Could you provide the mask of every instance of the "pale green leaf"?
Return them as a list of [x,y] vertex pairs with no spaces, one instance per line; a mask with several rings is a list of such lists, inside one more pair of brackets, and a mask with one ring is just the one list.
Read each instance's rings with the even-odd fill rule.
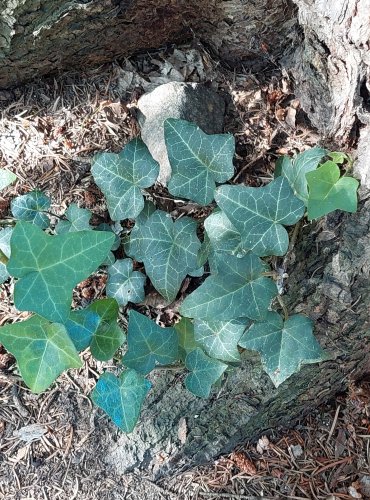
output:
[[211,391],[212,385],[218,381],[227,368],[227,365],[218,360],[209,357],[199,348],[197,348],[189,353],[186,358],[186,367],[191,373],[188,374],[185,379],[185,386],[190,392],[199,397],[205,398],[209,397]]
[[[11,253],[10,241],[13,229],[11,227],[7,227],[3,229],[0,229],[0,249],[8,259]],[[7,270],[7,266],[0,261],[0,285],[9,278],[9,274]]]
[[118,260],[112,265],[108,267],[108,278],[106,290],[107,297],[114,297],[120,306],[126,306],[128,302],[137,303],[142,302],[145,297],[144,284],[145,286],[146,277],[141,272],[133,271],[133,261],[128,258],[126,259]]
[[183,317],[174,327],[178,335],[179,349],[179,356],[181,360],[185,361],[186,355],[197,347],[198,345],[195,340],[194,333],[194,325],[192,321],[188,318]]
[[147,374],[154,369],[156,364],[165,365],[175,362],[179,359],[178,338],[176,331],[173,327],[162,328],[147,317],[131,309],[129,316],[129,320],[127,340],[128,350],[124,356],[122,361],[124,365],[134,369],[143,374]]
[[17,179],[17,176],[11,172],[5,169],[0,169],[0,190],[4,189],[11,184]]
[[342,152],[332,152],[328,153],[328,155],[332,160],[334,163],[339,164],[343,164],[345,161],[351,163],[351,158],[346,153]]
[[257,351],[261,354],[262,362],[265,370],[268,374],[276,387],[282,383],[294,373],[300,370],[301,365],[319,362],[326,358],[324,353],[313,334],[313,328],[312,321],[307,317],[300,315],[296,315],[292,316],[285,322],[277,312],[269,312],[265,321],[258,323],[254,323],[245,333],[239,342],[239,345],[244,348]]
[[235,141],[233,135],[226,134],[207,135],[195,124],[179,119],[167,119],[164,123],[164,129],[165,139],[169,161],[172,169],[172,175],[168,185],[169,192],[173,195],[192,200],[202,205],[208,205],[214,198],[214,191],[217,183],[221,183],[230,179],[234,175],[233,158],[235,150]]
[[107,202],[108,210],[112,220],[117,221],[129,218],[136,218],[140,213],[144,207],[144,199],[140,189],[149,187],[154,184],[159,174],[159,164],[153,159],[144,143],[139,139],[134,139],[126,145],[124,149],[119,154],[109,153],[100,153],[95,156],[91,170],[93,176],[96,183],[102,191],[105,196]]
[[142,404],[151,387],[151,383],[142,376],[133,370],[126,370],[118,378],[111,373],[106,372],[101,375],[94,390],[91,395],[91,398],[94,403],[105,411],[115,424],[123,431],[127,433],[132,432],[137,422],[140,412]]
[[56,323],[51,323],[44,318],[36,315],[22,322],[10,324],[0,328],[0,343],[16,358],[22,378],[31,390],[36,393],[42,392],[48,388],[63,371],[72,368],[78,368],[82,366],[79,356],[63,325]]
[[270,279],[261,275],[265,270],[265,265],[255,254],[248,254],[241,258],[223,253],[222,264],[218,265],[218,274],[209,276],[204,283],[186,298],[181,306],[180,311],[183,316],[200,319],[215,320],[227,320],[245,317],[255,320],[260,320],[264,318],[272,300],[277,294],[276,284]]
[[289,243],[288,233],[282,225],[293,225],[304,215],[304,205],[302,201],[295,197],[286,179],[279,177],[265,186],[256,188],[252,187],[224,185],[217,189],[215,197],[216,201],[227,217],[241,235],[243,251],[249,250],[260,256],[275,255],[282,256],[287,252]]
[[306,175],[309,189],[309,195],[307,208],[308,218],[310,220],[316,219],[337,209],[349,212],[356,212],[357,208],[357,191],[359,183],[355,178],[344,176],[340,177],[340,171],[338,165],[331,161],[327,161],[320,167],[316,171],[310,172]]
[[197,257],[201,244],[196,234],[197,225],[195,221],[187,217],[182,217],[174,222],[169,215],[162,211],[156,210],[147,220],[145,224],[141,225],[141,230],[140,249],[146,272],[156,290],[167,300],[170,302],[174,300],[186,275],[193,271],[199,269]]
[[74,232],[86,230],[91,230],[92,228],[89,223],[92,214],[89,210],[78,207],[78,204],[72,203],[68,208],[65,214],[67,220],[60,220],[56,226],[55,230],[56,234],[64,234],[70,232]]
[[231,320],[227,321],[199,320],[194,320],[194,331],[195,339],[210,357],[219,359],[226,362],[240,362],[240,355],[237,346],[240,339],[246,329],[251,324],[246,320]]
[[47,235],[39,227],[20,220],[16,225],[11,236],[11,255],[7,268],[10,275],[19,278],[15,285],[14,296],[15,305],[18,310],[35,312],[52,321],[64,323],[69,317],[73,288],[80,282],[88,277],[105,259],[113,243],[114,237],[112,233],[92,231],[83,231],[54,236]]
[[14,218],[24,221],[30,222],[45,230],[48,227],[50,222],[47,214],[42,212],[49,210],[51,202],[49,198],[41,192],[36,190],[24,195],[19,196],[12,200],[11,205],[11,210]]

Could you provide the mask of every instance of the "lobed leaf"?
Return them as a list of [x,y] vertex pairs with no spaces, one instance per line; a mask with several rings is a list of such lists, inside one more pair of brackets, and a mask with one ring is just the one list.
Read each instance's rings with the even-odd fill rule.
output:
[[92,228],[89,223],[92,214],[89,210],[78,207],[78,204],[72,203],[66,211],[65,215],[68,220],[60,220],[56,226],[55,230],[56,234],[64,234],[70,232],[74,232],[86,230],[91,230]]
[[131,231],[130,235],[127,239],[124,245],[124,249],[126,254],[130,257],[134,259],[139,262],[143,262],[143,254],[141,248],[141,241],[143,237],[141,231],[142,227],[147,221],[151,215],[155,212],[156,208],[154,204],[145,200],[144,208],[135,221],[135,225]]
[[145,298],[145,293],[144,288],[146,277],[141,272],[133,271],[133,261],[130,258],[118,260],[112,265],[108,267],[108,273],[109,277],[107,282],[106,293],[108,297],[114,297],[120,306],[126,306],[128,302],[137,303],[142,302]]
[[354,213],[357,209],[357,191],[359,183],[355,178],[344,176],[340,177],[340,170],[336,163],[331,161],[327,161],[315,171],[309,172],[306,176],[309,189],[309,194],[307,208],[308,220],[316,219],[337,209]]
[[[9,227],[4,228],[0,230],[0,249],[8,259],[11,253],[10,241],[13,229],[13,228]],[[7,268],[7,267],[4,263],[0,262],[0,285],[9,278],[9,274]]]
[[140,412],[142,404],[151,387],[151,383],[142,376],[133,370],[126,370],[118,378],[111,373],[106,372],[101,375],[94,390],[91,395],[91,398],[94,403],[105,411],[115,424],[123,431],[127,433],[132,432],[137,422]]
[[249,250],[260,256],[275,255],[283,255],[287,252],[289,243],[288,233],[283,226],[295,224],[304,214],[304,203],[295,197],[291,188],[285,178],[279,177],[265,186],[256,188],[250,187],[225,185],[218,188],[215,197],[217,203],[230,221],[241,235],[241,245],[244,251]]
[[221,183],[230,179],[234,175],[233,158],[235,147],[235,141],[233,135],[227,134],[206,135],[199,127],[192,123],[182,120],[169,118],[164,123],[164,133],[168,156],[172,171],[172,175],[168,185],[169,192],[173,195],[192,200],[202,205],[207,205],[213,201],[216,182]]
[[0,328],[0,342],[16,359],[23,379],[27,385],[33,392],[38,393],[42,392],[48,388],[63,371],[72,368],[78,368],[82,366],[79,356],[63,325],[56,323],[51,323],[37,314],[24,321],[17,323],[9,324]]
[[47,235],[38,227],[27,222],[19,221],[14,228],[11,239],[11,255],[7,267],[9,274],[20,279],[15,283],[14,298],[15,306],[22,311],[33,311],[52,321],[64,323],[69,318],[73,287],[86,278],[103,262],[111,247],[115,236],[111,233],[92,231],[83,231],[54,236]]
[[176,331],[173,327],[162,328],[147,317],[131,309],[129,316],[129,320],[127,341],[128,349],[122,360],[123,364],[145,375],[155,368],[156,363],[163,365],[173,363],[179,359],[178,338]]
[[42,212],[49,210],[51,203],[50,199],[40,191],[36,190],[24,195],[19,196],[12,200],[11,205],[11,210],[14,217],[19,220],[30,222],[38,226],[42,229],[46,229],[50,223],[48,215]]
[[268,374],[276,387],[277,387],[293,374],[299,370],[301,365],[319,362],[325,359],[324,353],[313,334],[313,325],[310,319],[302,315],[295,315],[284,321],[278,313],[274,312],[269,312],[265,321],[258,323],[254,323],[245,333],[239,342],[240,347],[257,351],[261,354],[262,362],[265,370]]
[[218,252],[222,252],[234,254],[243,254],[243,250],[241,240],[241,235],[222,211],[218,211],[213,213],[205,219],[204,224],[205,229],[210,241],[213,251]]
[[196,348],[187,355],[185,364],[187,369],[191,372],[185,377],[185,385],[188,390],[195,395],[202,398],[206,398],[209,397],[211,391],[212,385],[218,381],[227,368],[227,365],[218,360],[208,357],[200,348]]
[[198,345],[195,339],[194,326],[193,322],[188,318],[183,317],[179,322],[174,325],[174,327],[178,335],[179,352],[179,356],[182,361],[185,361],[186,355],[195,349]]
[[140,213],[144,207],[144,199],[140,189],[149,187],[154,184],[159,174],[159,165],[151,156],[148,149],[141,139],[134,139],[126,145],[124,149],[119,154],[109,153],[100,153],[95,156],[91,170],[93,176],[95,181],[105,196],[110,216],[112,220],[116,221],[128,218],[136,218]]

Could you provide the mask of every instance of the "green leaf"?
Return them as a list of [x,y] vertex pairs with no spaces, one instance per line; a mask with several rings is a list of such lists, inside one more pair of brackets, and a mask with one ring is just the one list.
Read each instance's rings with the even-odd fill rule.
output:
[[126,240],[124,244],[125,254],[139,262],[143,262],[143,255],[141,249],[140,243],[142,239],[142,235],[141,231],[142,227],[146,222],[151,215],[155,212],[156,208],[154,204],[145,200],[144,208],[135,221],[135,225],[131,231],[130,236]]
[[7,266],[9,274],[20,279],[15,283],[14,298],[15,305],[19,311],[33,311],[52,321],[64,323],[69,317],[73,287],[86,278],[103,262],[111,247],[115,236],[110,233],[91,231],[83,231],[55,236],[51,236],[45,233],[38,227],[26,222],[21,221],[16,224],[11,237],[11,256]]
[[195,221],[187,217],[182,217],[174,222],[169,215],[162,211],[156,210],[141,227],[140,249],[146,272],[156,290],[168,301],[171,302],[175,299],[177,294],[186,275],[199,268],[197,257],[201,244],[196,234],[197,225]]
[[240,259],[231,255],[223,254],[222,266],[218,265],[218,274],[209,276],[204,283],[185,299],[180,309],[180,313],[184,316],[200,319],[217,320],[227,320],[245,317],[255,320],[260,320],[264,318],[272,300],[277,294],[276,284],[270,279],[260,275],[265,271],[265,266],[255,254],[248,254]]
[[357,208],[357,191],[359,184],[357,180],[351,177],[340,176],[340,171],[338,166],[332,161],[328,161],[315,171],[309,172],[306,176],[309,189],[309,195],[307,208],[308,218],[310,220],[316,219],[337,209],[349,212],[356,212]]
[[13,216],[17,219],[33,223],[43,229],[48,228],[50,222],[47,214],[42,212],[49,210],[51,202],[49,198],[40,191],[36,190],[16,198],[11,203],[11,209]]
[[[5,256],[9,258],[11,253],[10,241],[13,229],[13,228],[9,227],[3,228],[5,229],[0,229],[0,249],[5,255]],[[7,266],[0,261],[0,285],[9,278],[9,274],[7,270]]]
[[115,299],[110,298],[95,301],[90,305],[88,309],[99,316],[100,320],[98,327],[93,336],[90,346],[91,353],[98,361],[107,361],[112,358],[119,347],[123,344],[126,339],[126,336],[117,322],[119,311],[119,307]]
[[68,220],[60,220],[56,226],[55,230],[56,234],[64,234],[70,232],[74,232],[86,230],[91,230],[92,228],[89,223],[92,214],[89,210],[78,207],[78,204],[72,203],[68,208],[65,215]]
[[228,362],[240,362],[240,355],[237,346],[240,339],[247,327],[250,323],[245,320],[215,321],[209,320],[194,320],[194,327],[195,339],[210,357],[219,359]]
[[190,352],[194,350],[197,346],[194,335],[194,327],[193,323],[190,319],[183,317],[178,323],[174,325],[174,327],[178,335],[179,349],[179,355],[181,360],[185,362],[186,355]]
[[213,213],[205,219],[204,226],[212,247],[215,252],[222,252],[234,254],[243,253],[241,241],[241,235],[222,211],[218,211]]
[[218,188],[215,197],[216,201],[230,221],[241,235],[243,250],[250,250],[260,256],[274,255],[281,256],[287,252],[289,243],[288,233],[283,226],[295,224],[304,214],[304,203],[295,197],[286,179],[280,176],[265,186],[256,188],[250,187],[225,185]]
[[195,124],[180,119],[167,119],[164,123],[164,129],[165,139],[169,161],[172,169],[172,175],[168,185],[169,192],[173,195],[192,200],[202,205],[208,205],[214,198],[214,191],[216,187],[216,182],[221,183],[230,179],[234,175],[233,158],[235,150],[235,141],[233,135],[227,134],[207,135]]
[[17,179],[17,176],[11,172],[5,169],[0,169],[0,190],[4,189],[11,184]]
[[343,164],[345,161],[350,163],[351,162],[351,158],[345,153],[341,152],[329,152],[328,155],[332,160],[334,163],[339,164]]
[[174,327],[162,328],[147,317],[131,309],[129,316],[128,334],[127,338],[128,350],[124,356],[122,362],[130,368],[132,368],[145,375],[155,368],[156,363],[163,365],[173,363],[179,359],[178,346],[178,337]]
[[115,424],[123,431],[127,433],[132,432],[137,422],[140,412],[142,404],[151,387],[151,383],[142,376],[133,370],[126,370],[118,378],[111,373],[106,372],[101,375],[94,390],[91,395],[91,398],[94,403],[105,411]]
[[293,374],[299,370],[301,365],[319,362],[325,359],[325,355],[319,344],[313,334],[313,328],[312,321],[308,318],[302,315],[294,315],[284,322],[280,315],[275,312],[269,312],[265,321],[260,323],[255,323],[245,333],[239,342],[240,347],[260,352],[264,368],[270,377],[276,388]]
[[209,357],[199,348],[197,348],[189,353],[186,358],[186,367],[191,373],[186,376],[185,381],[185,385],[188,390],[195,395],[204,398],[209,397],[212,386],[222,375],[227,368],[227,365],[215,359]]
[[153,159],[144,143],[139,139],[134,139],[126,145],[124,149],[119,154],[109,153],[101,153],[95,156],[91,170],[93,176],[95,181],[105,196],[107,203],[109,213],[113,221],[122,220],[128,218],[136,218],[140,213],[144,207],[144,199],[140,189],[152,186],[155,182],[159,174],[159,164]]
[[292,189],[295,196],[301,200],[307,205],[308,197],[308,193],[306,175],[307,173],[316,169],[323,157],[327,154],[327,150],[320,148],[312,148],[297,155],[293,160],[286,156],[281,164],[281,175],[287,179]]
[[38,393],[42,392],[48,388],[63,371],[72,368],[78,368],[82,366],[79,356],[63,325],[55,323],[51,323],[42,317],[35,315],[30,318],[22,322],[10,324],[0,328],[0,342],[8,351],[14,355],[17,361],[21,375],[27,385],[33,392]]
[[77,350],[83,350],[90,346],[92,355],[98,360],[103,361],[107,361],[111,359],[117,350],[125,341],[126,337],[117,322],[119,310],[117,302],[113,299],[102,299],[94,302],[84,309],[75,311],[71,311],[69,318],[65,324],[66,329],[72,340]]
[[141,272],[133,271],[133,260],[126,258],[128,259],[117,260],[113,265],[108,267],[108,273],[109,275],[107,283],[106,292],[107,296],[115,298],[120,306],[126,306],[128,302],[137,303],[142,302],[145,297],[144,284],[145,286],[146,277]]
[[204,238],[200,248],[198,252],[197,261],[199,267],[204,266],[206,263],[212,250],[212,247],[210,239],[207,233],[208,232],[204,232]]

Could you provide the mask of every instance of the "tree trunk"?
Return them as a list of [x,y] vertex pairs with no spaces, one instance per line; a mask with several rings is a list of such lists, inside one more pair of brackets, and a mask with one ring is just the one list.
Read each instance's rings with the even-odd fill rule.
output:
[[[293,4],[284,0],[203,0],[136,0],[126,1],[104,0],[79,1],[47,0],[0,0],[0,87],[18,84],[38,75],[68,67],[99,63],[186,36],[187,28],[191,28],[201,37],[226,61],[255,67],[275,64],[283,54],[284,65],[291,70],[296,82],[296,92],[313,123],[326,136],[341,141],[359,139],[359,157],[357,171],[364,187],[370,187],[370,170],[364,160],[369,150],[369,58],[370,0],[296,0],[299,24]],[[242,367],[229,376],[224,387],[208,400],[197,399],[185,391],[180,374],[152,375],[154,386],[144,407],[139,426],[129,435],[120,434],[116,443],[112,445],[116,434],[112,423],[108,425],[112,437],[104,450],[107,462],[120,471],[143,469],[155,476],[173,472],[231,450],[236,444],[248,438],[255,438],[276,425],[291,425],[298,416],[307,413],[339,391],[346,390],[350,381],[370,370],[370,355],[366,340],[369,331],[370,267],[370,204],[365,195],[360,211],[353,215],[330,215],[324,222],[306,227],[299,238],[289,270],[289,293],[286,299],[291,313],[303,312],[315,320],[317,337],[331,355],[330,360],[320,364],[306,366],[276,390],[262,370],[258,356],[244,355]]]

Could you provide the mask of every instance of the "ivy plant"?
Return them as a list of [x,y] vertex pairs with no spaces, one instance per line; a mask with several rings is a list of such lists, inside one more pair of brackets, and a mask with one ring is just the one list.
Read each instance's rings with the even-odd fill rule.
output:
[[[207,135],[193,123],[169,118],[164,125],[165,140],[173,174],[168,186],[170,194],[208,206],[204,219],[174,216],[154,204],[145,190],[154,184],[160,170],[141,139],[133,139],[119,154],[100,153],[93,159],[92,176],[104,195],[112,224],[91,225],[92,212],[72,203],[55,224],[49,211],[52,201],[38,190],[16,197],[10,204],[16,227],[9,221],[0,231],[0,281],[14,280],[14,302],[16,309],[30,313],[27,319],[0,327],[0,341],[15,357],[24,382],[36,393],[46,390],[63,371],[81,366],[79,352],[89,349],[93,357],[100,361],[120,359],[115,373],[104,371],[91,395],[92,401],[106,412],[122,431],[131,432],[135,427],[144,400],[152,385],[148,378],[153,370],[185,370],[184,386],[195,397],[206,398],[251,351],[259,352],[264,370],[277,388],[305,364],[320,362],[327,358],[314,335],[314,324],[308,316],[288,313],[284,305],[284,318],[279,311],[283,297],[277,302],[278,289],[269,265],[271,258],[283,258],[289,248],[289,232],[302,218],[315,219],[337,209],[353,213],[357,208],[358,181],[344,171],[351,161],[345,154],[316,147],[290,158],[285,156],[277,161],[274,179],[259,188],[232,183],[235,142],[230,134]],[[73,288],[100,268],[107,276],[105,296],[76,309],[72,307]],[[170,306],[180,319],[172,325],[160,326],[151,316],[151,309],[145,302],[147,292],[162,295],[164,307]],[[16,178],[0,171],[0,190]]]

